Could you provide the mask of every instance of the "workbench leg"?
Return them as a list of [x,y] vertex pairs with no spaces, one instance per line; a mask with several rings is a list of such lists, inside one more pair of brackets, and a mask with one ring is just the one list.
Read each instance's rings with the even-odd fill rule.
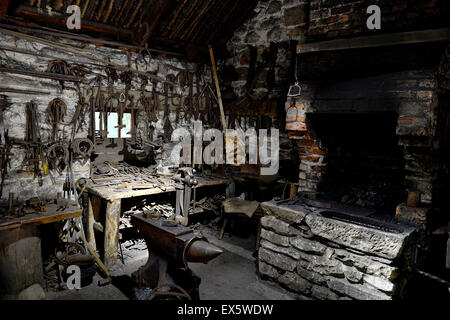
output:
[[106,214],[105,227],[104,250],[104,261],[106,266],[109,267],[113,266],[116,262],[118,254],[118,238],[120,217],[121,207],[121,200],[115,200],[113,201],[107,201]]
[[93,250],[96,250],[96,243],[94,230],[94,226],[95,220],[93,207],[92,200],[91,196],[89,196],[88,209],[87,226],[86,239],[88,243]]

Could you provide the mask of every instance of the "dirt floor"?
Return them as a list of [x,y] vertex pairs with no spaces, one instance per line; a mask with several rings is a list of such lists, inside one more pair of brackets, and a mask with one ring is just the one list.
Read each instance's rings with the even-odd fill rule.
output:
[[[242,235],[226,232],[222,240],[218,240],[218,224],[209,223],[205,224],[198,223],[192,226],[196,232],[200,233],[212,243],[222,248],[224,253],[207,264],[192,263],[188,265],[194,273],[201,278],[200,291],[200,300],[293,300],[295,296],[284,290],[258,278],[256,270],[255,248],[256,238],[254,232]],[[146,262],[148,254],[144,240],[139,240],[135,242],[127,241],[122,244],[124,263],[120,259],[111,272],[113,276],[113,283],[103,287],[99,287],[96,282],[101,279],[97,274],[92,284],[79,290],[67,290],[56,292],[48,292],[46,299],[53,300],[126,300],[133,297],[132,288],[133,284],[129,276]]]

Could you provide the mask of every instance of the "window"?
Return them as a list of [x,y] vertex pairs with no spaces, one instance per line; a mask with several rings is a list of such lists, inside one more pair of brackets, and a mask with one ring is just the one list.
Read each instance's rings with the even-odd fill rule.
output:
[[[108,133],[107,138],[119,138],[118,130],[117,125],[118,127],[118,113],[114,112],[109,112],[107,120],[107,129]],[[131,113],[124,113],[122,119],[122,125],[125,125],[121,130],[120,138],[131,138],[131,134],[128,133],[131,131]],[[100,112],[95,112],[96,129],[99,130],[100,126]]]

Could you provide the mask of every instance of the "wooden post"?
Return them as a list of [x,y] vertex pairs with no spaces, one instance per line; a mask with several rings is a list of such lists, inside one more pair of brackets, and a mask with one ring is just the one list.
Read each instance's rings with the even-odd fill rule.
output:
[[105,226],[104,245],[104,261],[106,266],[109,267],[113,266],[116,262],[118,253],[118,237],[120,217],[121,204],[120,200],[107,201],[106,214]]
[[212,45],[208,45],[209,49],[212,66],[212,70],[216,88],[218,101],[220,110],[222,126],[224,131],[227,129],[225,118],[223,105],[222,101],[220,88],[219,83],[216,66]]
[[86,235],[86,239],[88,243],[93,250],[96,250],[96,244],[94,228],[95,218],[94,216],[93,201],[92,197],[96,197],[89,194],[88,211],[87,230]]

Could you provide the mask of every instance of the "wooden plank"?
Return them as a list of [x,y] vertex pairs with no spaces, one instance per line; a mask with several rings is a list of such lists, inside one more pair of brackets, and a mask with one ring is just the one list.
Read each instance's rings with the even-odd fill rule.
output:
[[104,239],[104,262],[107,267],[111,267],[116,263],[118,252],[118,243],[119,239],[118,235],[120,218],[121,202],[120,200],[116,200],[112,201],[108,201],[106,209],[105,232]]
[[[176,192],[175,186],[165,186],[165,191],[157,187],[153,188],[143,189],[137,190],[133,190],[133,184],[130,184],[130,188],[116,188],[105,186],[98,186],[94,184],[89,184],[87,187],[88,192],[93,195],[97,196],[103,199],[111,201],[120,199],[129,198],[152,195],[172,192]],[[231,183],[233,180],[229,178],[206,177],[197,177],[198,185],[194,187],[197,188],[212,186],[227,184]],[[136,182],[135,186],[140,186]]]
[[386,34],[342,39],[332,40],[319,42],[307,43],[297,45],[297,54],[301,54],[313,52],[342,50],[366,48],[399,45],[438,42],[446,42],[450,40],[450,28],[444,28],[440,29],[426,30],[417,31],[403,32]]
[[0,230],[7,230],[19,228],[26,225],[41,225],[69,219],[81,216],[82,212],[75,204],[65,210],[60,212],[56,212],[57,207],[59,206],[51,204],[53,205],[47,205],[47,212],[38,213],[34,214],[30,214],[20,218],[11,219],[6,221],[5,222],[3,218],[0,226]]

